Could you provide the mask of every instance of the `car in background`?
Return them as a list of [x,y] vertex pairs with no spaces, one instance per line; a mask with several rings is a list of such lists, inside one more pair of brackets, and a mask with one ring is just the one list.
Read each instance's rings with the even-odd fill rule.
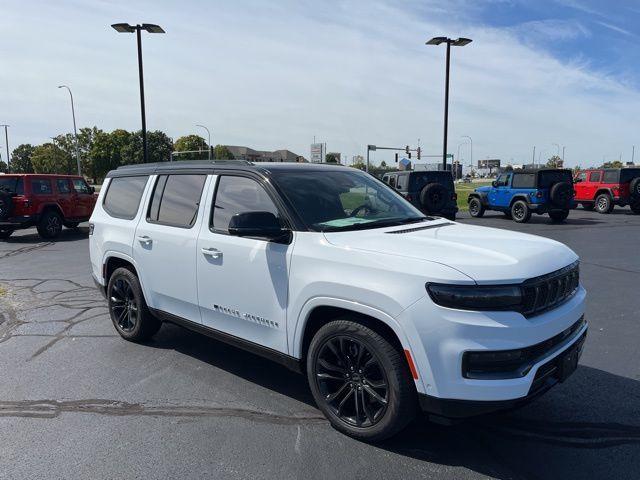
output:
[[500,211],[518,223],[525,223],[530,220],[532,213],[540,214],[548,214],[553,221],[563,221],[568,217],[570,209],[574,207],[574,194],[572,172],[567,169],[537,169],[535,170],[517,170],[500,174],[491,186],[485,186],[477,188],[468,196],[469,211],[472,217],[482,217],[485,211],[490,210]]
[[76,228],[80,223],[89,219],[92,213],[96,200],[95,189],[87,184],[83,177],[70,175],[36,174],[7,174],[0,176],[0,239],[8,239],[15,230],[36,227],[39,234],[43,239],[53,239],[59,236],[64,226],[68,228]]
[[451,172],[441,171],[403,171],[384,174],[382,180],[393,188],[412,204],[426,214],[444,217],[450,220],[455,220],[458,211],[456,194]]
[[640,168],[611,168],[607,169],[590,169],[578,172],[574,179],[575,199],[576,203],[580,203],[585,210],[595,210],[599,213],[610,213],[615,206],[624,206],[629,205],[634,214],[640,214]]

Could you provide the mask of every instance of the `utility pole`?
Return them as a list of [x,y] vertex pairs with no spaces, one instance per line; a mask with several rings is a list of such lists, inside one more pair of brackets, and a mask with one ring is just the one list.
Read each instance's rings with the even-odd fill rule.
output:
[[536,146],[533,146],[533,153],[532,162],[535,168],[535,166],[536,165],[535,160]]
[[9,125],[5,124],[1,125],[0,126],[4,127],[5,133],[5,141],[7,160],[7,170],[9,174],[10,172],[10,159],[9,152],[8,133],[8,129]]
[[71,101],[71,106],[73,123],[75,144],[75,148],[77,168],[77,172],[78,176],[81,176],[81,163],[79,149],[79,145],[76,124],[75,112],[73,96],[70,88],[66,85],[61,85],[57,88],[65,88],[69,92]]
[[632,164],[634,164],[635,149],[635,145],[633,145],[632,148]]

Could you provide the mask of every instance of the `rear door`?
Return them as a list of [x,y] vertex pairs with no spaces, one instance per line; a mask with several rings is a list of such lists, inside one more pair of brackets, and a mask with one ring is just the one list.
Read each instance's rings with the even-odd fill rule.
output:
[[254,238],[233,236],[228,233],[229,221],[235,214],[254,211],[265,211],[273,213],[284,222],[281,209],[276,206],[277,198],[274,192],[265,188],[265,184],[252,177],[239,174],[224,174],[217,178],[217,185],[208,202],[208,210],[213,210],[202,224],[197,249],[198,293],[203,324],[212,328],[281,352],[287,352],[286,325],[286,311],[288,303],[289,268],[293,244],[282,244]]
[[28,177],[31,185],[31,193],[34,199],[34,204],[38,206],[38,213],[41,214],[44,208],[48,205],[53,205],[57,204],[57,199],[53,189],[53,177],[39,177],[35,176],[33,177]]
[[580,172],[575,176],[574,183],[574,189],[576,193],[575,200],[591,200],[592,198],[588,196],[587,192],[588,186],[587,184],[588,176],[587,172]]
[[196,255],[197,237],[204,210],[200,206],[207,179],[207,174],[176,174],[152,176],[153,189],[141,218],[137,226],[133,246],[133,256],[139,268],[139,272],[149,306],[191,321],[200,323],[200,317],[196,281]]
[[588,172],[588,179],[585,190],[588,197],[586,198],[594,199],[597,191],[600,186],[602,177],[602,171],[598,170]]

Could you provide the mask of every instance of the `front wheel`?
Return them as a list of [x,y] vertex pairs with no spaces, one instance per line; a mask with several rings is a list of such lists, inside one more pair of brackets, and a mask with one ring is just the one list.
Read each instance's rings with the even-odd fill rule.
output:
[[307,359],[307,372],[309,384],[316,403],[334,428],[350,436],[367,441],[380,441],[399,433],[416,416],[417,404],[415,385],[401,351],[379,334],[359,323],[348,320],[336,320],[325,325],[316,333],[311,342]]
[[53,210],[51,210],[44,213],[37,226],[37,230],[40,236],[44,239],[52,239],[57,238],[60,234],[62,230],[62,218],[58,212]]
[[521,200],[518,200],[512,205],[511,210],[511,215],[514,221],[518,223],[525,223],[529,221],[531,216],[531,211],[526,202]]
[[563,210],[561,211],[551,211],[549,212],[549,216],[553,222],[560,222],[565,221],[569,214],[569,210]]
[[483,216],[485,210],[479,198],[475,197],[469,201],[469,212],[471,216],[475,218],[479,218]]
[[107,295],[110,316],[116,330],[124,339],[137,342],[149,339],[160,329],[161,322],[151,314],[148,308],[137,276],[129,269],[123,267],[115,270],[108,282]]
[[610,213],[613,209],[613,203],[611,198],[609,194],[604,193],[604,194],[599,194],[595,201],[595,209],[598,213],[605,214]]

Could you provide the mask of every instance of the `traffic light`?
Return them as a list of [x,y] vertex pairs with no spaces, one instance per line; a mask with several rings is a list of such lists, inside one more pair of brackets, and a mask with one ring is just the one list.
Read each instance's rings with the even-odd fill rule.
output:
[[411,159],[411,153],[409,150],[407,153],[409,159]]
[[408,144],[405,149],[405,152],[408,156],[409,154],[409,159],[410,157],[410,148]]
[[419,146],[417,149],[417,159],[420,160],[421,158],[421,149]]
[[398,154],[396,151],[395,156],[395,163],[398,163]]

